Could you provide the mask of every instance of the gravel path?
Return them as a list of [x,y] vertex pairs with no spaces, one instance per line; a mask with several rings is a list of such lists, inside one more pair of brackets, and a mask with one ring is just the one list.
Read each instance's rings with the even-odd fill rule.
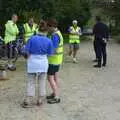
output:
[[[120,56],[119,54],[120,50],[120,46],[115,43],[110,42],[108,46],[108,66],[105,68],[97,69],[93,68],[93,64],[92,60],[94,57],[92,46],[92,42],[82,42],[81,45],[78,58],[79,62],[78,64],[73,64],[70,58],[66,57],[65,60],[64,64],[62,65],[60,77],[61,89],[62,95],[61,93],[62,101],[60,104],[50,105],[46,104],[44,105],[40,108],[36,106],[34,108],[28,109],[23,109],[20,105],[23,100],[25,92],[27,75],[25,73],[24,64],[23,60],[19,60],[17,70],[16,72],[9,72],[9,76],[11,79],[7,81],[1,81],[0,84],[0,120],[120,120],[120,93],[119,95],[120,87]],[[48,87],[48,94],[49,92],[50,91]]]

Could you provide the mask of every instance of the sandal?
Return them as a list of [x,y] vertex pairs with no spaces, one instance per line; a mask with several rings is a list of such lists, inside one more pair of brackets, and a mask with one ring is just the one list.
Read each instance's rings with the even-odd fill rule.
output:
[[42,97],[37,100],[37,105],[40,106],[43,104],[44,104],[45,100],[46,100],[45,97]]

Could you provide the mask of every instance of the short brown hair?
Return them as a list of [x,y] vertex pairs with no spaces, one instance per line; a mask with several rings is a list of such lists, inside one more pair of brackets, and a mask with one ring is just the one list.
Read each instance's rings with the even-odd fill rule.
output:
[[47,22],[44,20],[40,20],[39,25],[39,31],[44,32],[48,31],[47,30]]
[[50,27],[55,27],[56,28],[58,24],[56,19],[51,19],[47,21],[47,25]]

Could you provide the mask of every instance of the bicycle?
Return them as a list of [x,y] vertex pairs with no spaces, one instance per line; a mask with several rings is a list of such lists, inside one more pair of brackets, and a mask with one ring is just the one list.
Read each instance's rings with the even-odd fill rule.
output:
[[[23,40],[18,38],[14,43],[15,43],[14,45],[13,42],[10,42],[9,44],[9,48],[10,52],[9,53],[9,58],[7,54],[8,50],[7,52],[5,48],[6,48],[6,46],[3,39],[2,38],[1,36],[0,38],[2,42],[0,42],[1,43],[0,46],[1,46],[0,49],[1,47],[0,51],[3,51],[3,53],[1,57],[0,58],[2,60],[7,61],[5,63],[6,65],[4,66],[8,67],[6,68],[12,71],[15,71],[16,69],[16,65],[15,64],[19,57],[20,55],[21,57],[21,52],[23,45]],[[13,52],[13,48],[14,46],[14,50]],[[14,55],[13,57],[13,53],[14,51]]]

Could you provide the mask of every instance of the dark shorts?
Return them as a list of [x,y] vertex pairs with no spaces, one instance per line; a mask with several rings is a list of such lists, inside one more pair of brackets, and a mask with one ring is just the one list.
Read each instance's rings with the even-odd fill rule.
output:
[[79,43],[70,43],[70,49],[79,49],[80,45]]
[[56,72],[59,72],[60,65],[53,65],[49,64],[48,73],[48,75],[55,75]]

